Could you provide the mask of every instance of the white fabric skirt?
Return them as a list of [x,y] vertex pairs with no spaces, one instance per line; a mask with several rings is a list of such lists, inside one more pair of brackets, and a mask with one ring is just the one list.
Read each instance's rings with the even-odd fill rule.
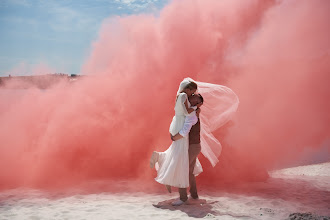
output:
[[[176,141],[172,142],[171,146],[164,152],[159,152],[159,156],[158,163],[156,163],[157,177],[154,179],[158,182],[162,184],[180,188],[185,188],[189,187],[189,156],[188,152],[189,144],[188,136],[183,138]],[[170,126],[170,133],[173,135],[177,134],[183,126],[185,117],[183,116],[174,116],[172,122]],[[193,172],[196,176],[203,171],[202,166],[197,158],[195,167]]]
[[157,174],[156,181],[162,184],[180,188],[185,188],[189,187],[189,164],[188,145],[188,141],[187,137],[186,137],[179,140],[172,142],[171,146],[164,152],[159,152],[159,157],[158,164],[156,164]]

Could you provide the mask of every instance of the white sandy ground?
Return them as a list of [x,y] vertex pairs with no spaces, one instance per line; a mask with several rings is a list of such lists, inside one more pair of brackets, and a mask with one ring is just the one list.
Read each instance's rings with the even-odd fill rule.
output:
[[[89,188],[99,188],[98,192],[91,192],[87,193],[81,190],[70,190],[70,193],[48,192],[29,189],[17,189],[0,192],[0,219],[14,220],[19,219],[91,219],[95,220],[102,219],[141,219],[145,220],[152,219],[192,219],[196,218],[213,219],[289,219],[290,213],[304,213],[311,212],[314,216],[329,216],[323,219],[330,219],[330,163],[312,165],[292,168],[270,172],[271,177],[265,182],[251,183],[215,190],[201,186],[199,192],[201,199],[174,208],[170,203],[178,196],[177,192],[168,195],[164,189],[147,193],[143,192],[137,192],[131,193],[131,189],[139,182],[118,181],[96,182],[90,183]],[[117,189],[107,190],[105,186],[110,184]],[[124,190],[130,191],[125,193],[115,193]]]

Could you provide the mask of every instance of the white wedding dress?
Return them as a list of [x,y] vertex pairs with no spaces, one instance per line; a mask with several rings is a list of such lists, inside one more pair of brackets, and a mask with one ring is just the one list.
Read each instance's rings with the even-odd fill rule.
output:
[[[189,143],[188,136],[180,139],[172,142],[171,146],[164,152],[159,152],[158,164],[156,164],[157,174],[156,181],[162,184],[180,188],[185,188],[189,187],[189,157],[188,153]],[[189,108],[191,106],[187,97],[187,93],[179,93],[176,100],[175,109],[175,115],[170,126],[170,130],[169,130],[172,135],[176,135],[182,128],[184,124],[185,118],[188,113],[184,104],[185,101],[187,100]],[[198,163],[200,167],[196,170],[195,174],[202,172],[201,168],[200,163]]]

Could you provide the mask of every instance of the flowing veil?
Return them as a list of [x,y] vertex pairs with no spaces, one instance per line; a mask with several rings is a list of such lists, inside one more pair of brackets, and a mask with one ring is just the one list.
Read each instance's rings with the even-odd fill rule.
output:
[[196,81],[190,78],[185,78],[180,84],[179,88],[178,93],[183,91],[187,84],[192,81],[198,84],[198,92],[204,97],[204,102],[201,108],[202,110],[200,114],[201,132],[200,130],[201,142],[201,151],[204,156],[210,161],[213,167],[217,164],[222,148],[221,143],[216,139],[212,133],[214,131],[229,121],[238,108],[239,100],[236,94],[229,88],[225,86],[214,84]]

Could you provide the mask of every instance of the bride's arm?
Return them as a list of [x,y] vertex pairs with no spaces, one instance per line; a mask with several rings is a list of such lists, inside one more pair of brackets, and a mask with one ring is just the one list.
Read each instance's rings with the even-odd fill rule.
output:
[[188,115],[196,109],[198,107],[190,107],[189,109],[188,104],[188,98],[186,93],[180,93],[177,98],[177,102],[179,102],[183,109],[184,113],[184,115]]
[[187,116],[185,119],[185,121],[183,127],[179,132],[179,133],[173,136],[171,134],[171,140],[174,141],[178,140],[188,135],[193,125],[194,125],[198,122],[198,118],[201,110],[199,109],[196,110],[196,115],[195,117],[191,116]]
[[189,114],[192,112],[198,108],[195,106],[188,108],[187,98],[184,103],[185,106],[188,113]]

